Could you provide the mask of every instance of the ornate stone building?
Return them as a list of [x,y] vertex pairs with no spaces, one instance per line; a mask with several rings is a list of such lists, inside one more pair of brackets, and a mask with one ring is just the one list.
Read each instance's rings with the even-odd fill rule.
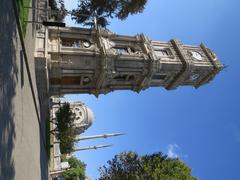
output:
[[[94,118],[94,114],[91,109],[81,102],[69,102],[71,110],[75,115],[74,124],[75,130],[75,134],[77,135],[81,134],[92,125]],[[56,118],[56,113],[62,104],[66,102],[64,99],[56,98],[52,97],[51,100],[52,100],[51,113],[51,119],[54,121]],[[54,126],[53,129],[55,128]]]
[[[72,112],[75,113],[74,125],[75,127],[75,132],[76,136],[81,134],[91,126],[94,119],[94,114],[91,109],[87,107],[84,103],[80,102],[73,102],[75,103],[70,102],[70,107]],[[53,136],[53,146],[52,155],[50,166],[50,170],[53,171],[60,171],[69,168],[66,163],[61,162],[60,142],[59,141],[56,137],[57,136]],[[62,104],[66,102],[64,99],[51,97],[51,102],[50,117],[53,122],[56,120],[56,113],[59,109]],[[52,122],[51,129],[55,129],[56,125]]]
[[213,52],[203,44],[199,46],[185,45],[180,41],[173,39],[168,42],[154,41],[149,39],[142,34],[134,36],[128,36],[115,34],[107,30],[101,28],[93,29],[77,28],[69,27],[63,28],[49,27],[46,45],[47,49],[46,56],[48,60],[49,88],[51,95],[59,95],[73,93],[87,93],[96,95],[103,94],[116,90],[132,90],[138,92],[149,87],[153,87],[160,86],[164,87],[168,90],[174,89],[179,86],[184,85],[188,85],[198,87],[207,83],[215,77],[215,76],[223,67]]

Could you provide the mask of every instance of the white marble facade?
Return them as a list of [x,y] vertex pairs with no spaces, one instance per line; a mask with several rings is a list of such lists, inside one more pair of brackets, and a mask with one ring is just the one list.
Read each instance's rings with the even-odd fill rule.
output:
[[174,89],[179,86],[186,85],[192,86],[196,88],[209,82],[223,67],[223,66],[212,51],[203,44],[199,46],[185,45],[180,41],[173,39],[167,42],[157,41],[151,40],[142,34],[134,36],[118,35],[102,28],[92,29],[68,27],[62,28],[48,27],[47,50],[48,66],[50,94],[54,95],[58,95],[78,93],[85,93],[97,95],[104,94],[116,90],[132,90],[137,92],[152,87],[163,87],[169,90]]

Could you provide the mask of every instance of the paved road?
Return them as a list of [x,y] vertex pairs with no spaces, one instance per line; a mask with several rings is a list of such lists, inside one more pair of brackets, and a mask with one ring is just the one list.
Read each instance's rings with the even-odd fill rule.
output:
[[[29,78],[27,74],[23,56],[21,43],[19,37],[19,33],[17,28],[12,4],[12,0],[0,0],[0,180],[12,180],[10,179],[28,180],[47,179],[47,160],[45,148],[43,144],[43,140],[40,135],[40,129],[37,117],[29,82]],[[28,54],[28,61],[34,86],[34,90],[37,96],[35,81],[34,62],[33,56],[34,42],[34,32],[31,25],[27,29],[26,43],[26,47]],[[42,122],[42,127],[44,123]]]

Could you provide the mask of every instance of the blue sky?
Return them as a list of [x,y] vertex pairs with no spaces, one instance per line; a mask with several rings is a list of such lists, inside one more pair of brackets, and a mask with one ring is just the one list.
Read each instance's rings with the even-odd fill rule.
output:
[[[222,62],[227,66],[213,81],[197,90],[191,87],[180,87],[173,91],[168,91],[162,88],[150,88],[138,94],[130,91],[116,91],[106,95],[101,95],[98,99],[91,95],[71,95],[65,96],[71,100],[85,102],[94,112],[96,116],[95,122],[83,135],[90,135],[115,132],[127,132],[126,136],[80,142],[79,146],[85,146],[99,144],[115,144],[112,147],[95,151],[83,151],[76,154],[78,158],[84,161],[87,165],[87,174],[95,179],[99,176],[97,169],[118,153],[127,150],[134,150],[141,154],[151,153],[161,151],[172,156],[178,156],[192,168],[193,174],[203,180],[239,180],[240,144],[240,72],[239,68],[240,64],[239,56],[240,48],[240,20],[240,0],[203,0],[199,1],[187,0],[149,0],[145,10],[142,14],[131,16],[125,21],[112,20],[109,29],[114,32],[120,34],[132,35],[143,33],[153,40],[167,41],[175,37],[186,44],[198,45],[202,42],[214,51]],[[77,0],[68,0],[67,7],[73,7]],[[67,18],[67,24],[77,26]]]

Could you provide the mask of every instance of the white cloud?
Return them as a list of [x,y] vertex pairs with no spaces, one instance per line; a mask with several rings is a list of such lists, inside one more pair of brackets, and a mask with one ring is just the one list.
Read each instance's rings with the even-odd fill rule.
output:
[[179,154],[177,152],[179,148],[180,147],[176,144],[169,144],[167,148],[167,154],[169,158],[179,158]]

